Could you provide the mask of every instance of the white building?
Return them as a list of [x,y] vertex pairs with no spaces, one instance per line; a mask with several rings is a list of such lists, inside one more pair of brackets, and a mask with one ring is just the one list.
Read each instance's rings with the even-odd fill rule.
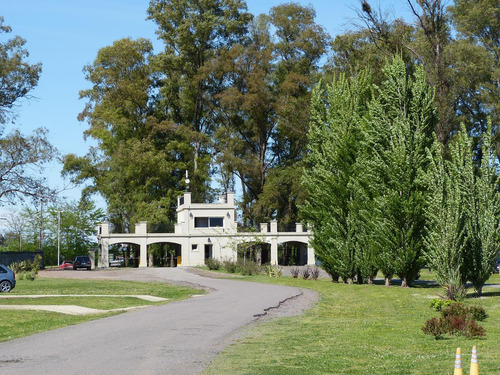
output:
[[178,197],[177,220],[174,233],[148,233],[146,221],[135,225],[135,233],[124,234],[110,233],[109,223],[101,223],[98,228],[98,267],[107,268],[109,264],[109,246],[116,244],[139,245],[139,267],[148,267],[148,245],[159,243],[168,243],[176,247],[177,266],[195,266],[204,265],[207,258],[213,258],[221,260],[228,259],[237,260],[238,254],[237,250],[238,244],[249,243],[258,243],[259,253],[262,263],[280,264],[288,261],[290,254],[289,250],[279,252],[279,249],[293,249],[293,263],[297,265],[315,264],[314,250],[309,245],[310,232],[304,231],[302,224],[296,224],[295,232],[278,232],[278,225],[276,221],[260,224],[260,232],[238,232],[235,214],[234,193],[228,193],[220,197],[218,203],[203,204],[191,202],[191,193],[187,192],[182,196]]

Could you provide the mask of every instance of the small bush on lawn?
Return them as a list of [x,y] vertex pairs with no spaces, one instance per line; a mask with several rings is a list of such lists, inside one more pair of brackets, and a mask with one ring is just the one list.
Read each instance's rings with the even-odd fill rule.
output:
[[17,262],[10,264],[10,267],[17,276],[19,280],[28,279],[32,281],[38,277],[38,273],[40,269],[40,265],[41,257],[38,255],[36,255],[34,261],[25,260],[20,262]]
[[432,299],[430,303],[430,307],[437,311],[442,311],[442,309],[456,302],[452,300],[447,300],[440,298],[434,298],[436,299]]
[[270,264],[267,264],[264,268],[266,274],[270,277],[278,278],[282,276],[282,267]]
[[210,269],[208,270],[219,270],[221,266],[221,262],[217,259],[211,258],[209,258],[205,260],[205,262],[206,266]]
[[433,335],[437,339],[442,338],[442,335],[447,334],[464,336],[470,338],[485,336],[485,329],[477,324],[476,320],[482,320],[486,319],[487,315],[486,311],[481,306],[467,306],[462,303],[452,301],[452,303],[447,303],[442,305],[437,303],[431,303],[431,307],[435,309],[440,309],[441,317],[438,319],[434,317],[428,320],[427,321],[422,328],[424,333]]
[[311,277],[313,280],[317,280],[319,278],[320,274],[320,270],[319,268],[315,266],[311,271]]
[[255,262],[247,260],[244,264],[241,265],[240,270],[241,274],[244,275],[257,275],[261,273],[261,267]]
[[224,259],[222,263],[225,270],[230,273],[236,273],[238,268],[238,267],[237,263],[230,259]]
[[306,280],[310,277],[311,273],[311,270],[308,266],[302,270],[302,276],[304,280]]
[[290,270],[291,274],[293,278],[298,278],[300,271],[301,270],[297,267],[292,267]]
[[427,320],[425,324],[422,328],[422,329],[425,334],[429,334],[433,335],[436,339],[441,339],[443,334],[446,333],[445,324],[443,317],[439,318],[434,317],[428,320]]

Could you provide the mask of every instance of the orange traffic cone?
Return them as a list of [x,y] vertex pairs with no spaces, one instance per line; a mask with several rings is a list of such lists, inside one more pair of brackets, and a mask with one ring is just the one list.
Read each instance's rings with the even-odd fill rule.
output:
[[461,349],[459,348],[457,348],[456,353],[455,365],[454,370],[454,375],[463,375],[462,360]]
[[471,360],[470,375],[479,375],[478,362],[478,360],[476,346],[473,346]]

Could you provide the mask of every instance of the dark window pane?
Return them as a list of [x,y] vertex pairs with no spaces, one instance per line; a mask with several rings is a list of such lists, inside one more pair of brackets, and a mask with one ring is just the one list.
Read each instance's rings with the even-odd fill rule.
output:
[[206,217],[196,217],[195,220],[195,228],[205,228],[209,226],[208,218]]
[[210,227],[223,227],[223,218],[221,217],[218,217],[214,218],[210,218]]

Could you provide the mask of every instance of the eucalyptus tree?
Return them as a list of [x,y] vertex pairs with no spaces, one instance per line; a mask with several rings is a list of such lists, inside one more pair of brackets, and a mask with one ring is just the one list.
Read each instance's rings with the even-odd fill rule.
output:
[[216,135],[221,152],[218,158],[219,163],[236,175],[243,187],[243,212],[245,221],[250,225],[279,216],[282,221],[293,223],[297,218],[297,204],[304,196],[300,180],[308,124],[311,89],[319,78],[319,64],[327,49],[329,38],[324,29],[315,23],[315,11],[310,7],[304,7],[294,3],[272,7],[268,15],[260,15],[251,23],[247,39],[244,44],[235,45],[232,49],[218,59],[219,67],[229,67],[231,84],[219,96],[222,109],[221,116],[224,125]]
[[[12,109],[18,104],[20,99],[29,97],[29,93],[38,83],[41,71],[41,63],[30,64],[27,60],[29,53],[24,47],[27,41],[19,36],[14,36],[13,38],[0,42],[0,124],[5,124],[12,116]],[[8,34],[12,32],[11,27],[4,24],[4,18],[0,16],[0,34]]]
[[179,151],[174,146],[183,136],[164,124],[160,124],[153,116],[155,112],[155,74],[150,62],[153,52],[151,43],[144,39],[132,40],[127,38],[115,42],[110,46],[100,49],[94,63],[85,67],[86,77],[92,84],[91,88],[80,92],[80,96],[88,101],[78,119],[88,122],[89,127],[84,134],[97,140],[99,145],[91,149],[88,154],[82,157],[71,154],[65,156],[63,173],[71,177],[77,183],[88,182],[89,186],[84,190],[84,194],[100,193],[107,202],[110,218],[118,229],[128,232],[130,224],[138,220],[147,220],[151,218],[150,205],[156,209],[154,224],[171,222],[175,217],[172,211],[181,178],[176,156]]
[[213,74],[212,60],[238,43],[242,43],[246,37],[248,23],[253,17],[247,11],[246,4],[239,0],[208,0],[204,1],[184,0],[151,0],[148,10],[149,19],[153,20],[158,26],[157,34],[164,43],[164,50],[155,58],[155,68],[161,75],[159,82],[159,101],[156,116],[159,120],[175,128],[184,135],[184,141],[188,147],[183,158],[187,168],[191,171],[191,190],[195,199],[202,200],[207,198],[211,172],[209,167],[213,151],[211,147],[211,137],[218,127],[217,106],[216,96],[226,87],[226,76],[224,72],[219,75]]

